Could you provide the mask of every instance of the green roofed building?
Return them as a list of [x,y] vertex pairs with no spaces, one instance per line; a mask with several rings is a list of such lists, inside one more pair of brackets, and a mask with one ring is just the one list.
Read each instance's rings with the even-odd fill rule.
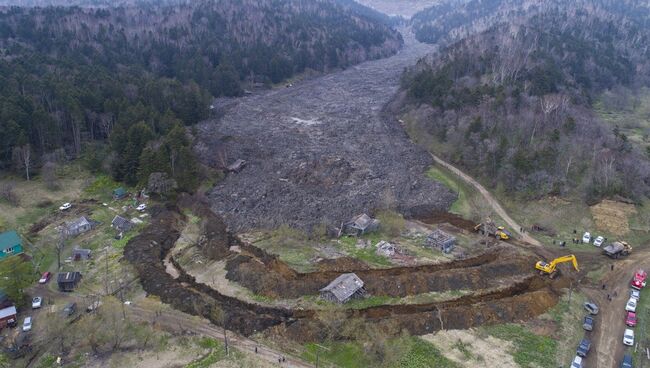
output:
[[13,255],[22,253],[23,251],[22,241],[18,235],[15,231],[7,231],[9,232],[0,233],[0,259],[2,259]]
[[125,189],[121,187],[120,187],[113,190],[113,199],[115,200],[119,200],[125,198],[127,195],[127,193]]

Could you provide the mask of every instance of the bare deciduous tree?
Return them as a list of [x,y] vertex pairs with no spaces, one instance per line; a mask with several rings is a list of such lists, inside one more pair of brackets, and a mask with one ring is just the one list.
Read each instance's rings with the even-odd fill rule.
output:
[[31,158],[31,148],[29,144],[25,144],[25,145],[14,147],[13,151],[13,155],[14,161],[17,165],[19,167],[25,170],[26,178],[29,182],[30,178],[30,171],[32,163]]

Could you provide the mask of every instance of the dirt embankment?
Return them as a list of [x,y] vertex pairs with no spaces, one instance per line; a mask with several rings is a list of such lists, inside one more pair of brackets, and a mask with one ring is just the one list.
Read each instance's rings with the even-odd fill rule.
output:
[[[495,273],[509,272],[513,275],[525,273],[524,264],[528,265],[526,258],[511,256],[504,257],[501,250],[501,261],[494,255],[487,254],[447,264],[409,268],[405,267],[383,270],[355,270],[372,282],[369,288],[377,292],[386,289],[397,295],[402,295],[401,288],[411,293],[437,287],[437,278],[444,278],[446,274],[465,274],[470,276],[448,276],[442,284],[449,289],[466,281],[468,288],[478,290],[473,294],[442,302],[405,305],[387,305],[355,310],[342,310],[342,318],[363,320],[380,326],[388,334],[406,329],[413,334],[423,334],[444,328],[466,328],[483,324],[524,320],[539,315],[558,302],[558,294],[551,289],[549,282],[532,275],[517,278],[503,278],[503,285],[486,290],[482,285],[495,286],[484,281],[495,278]],[[125,250],[125,257],[134,264],[146,292],[160,297],[162,301],[185,312],[206,317],[214,323],[247,335],[274,327],[299,341],[312,341],[324,338],[322,332],[325,327],[319,318],[320,310],[294,310],[278,307],[267,307],[223,295],[189,275],[172,259],[171,261],[179,271],[176,279],[167,273],[163,261],[179,237],[185,218],[176,206],[152,210],[152,222],[144,231],[129,242]],[[253,261],[262,266],[254,276],[259,280],[273,276],[286,285],[297,285],[310,277],[315,288],[317,279],[322,277],[327,283],[337,272],[325,272],[300,275],[277,259],[252,246],[244,244],[228,233],[219,218],[210,212],[204,212],[197,203],[185,202],[186,198],[179,201],[182,206],[190,206],[194,214],[205,214],[203,232],[205,251],[219,259],[233,256],[229,246],[238,245],[246,255],[235,258],[240,261]],[[385,287],[392,279],[393,285]]]
[[[239,283],[255,292],[269,297],[292,298],[316,293],[342,273],[355,272],[365,283],[365,287],[371,295],[381,295],[400,297],[430,292],[441,292],[462,289],[485,289],[497,286],[502,278],[532,274],[533,258],[514,254],[510,249],[498,248],[475,257],[440,264],[380,269],[359,268],[305,273],[297,273],[275,257],[265,254],[263,258],[242,255],[230,260],[227,265],[228,279]],[[247,245],[242,248],[248,250]]]

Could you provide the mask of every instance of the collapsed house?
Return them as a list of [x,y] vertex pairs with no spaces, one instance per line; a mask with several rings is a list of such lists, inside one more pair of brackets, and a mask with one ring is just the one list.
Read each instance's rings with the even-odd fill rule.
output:
[[391,257],[395,255],[396,251],[396,247],[392,244],[386,241],[383,240],[378,243],[374,246],[377,248],[376,253],[376,254],[385,256],[386,257]]
[[355,217],[351,219],[343,225],[342,232],[343,234],[351,236],[359,236],[379,230],[380,221],[371,217],[364,213]]
[[456,244],[456,238],[453,236],[448,234],[440,229],[436,229],[426,237],[425,242],[426,246],[439,250],[445,253],[450,253],[454,248]]
[[352,299],[362,298],[366,294],[366,290],[364,288],[364,283],[355,273],[347,273],[341,275],[338,277],[325,287],[320,290],[320,297],[325,300],[341,304],[345,303]]
[[127,232],[131,230],[133,228],[134,224],[129,220],[125,218],[118,215],[116,215],[112,221],[111,223],[111,227],[112,227],[120,232]]

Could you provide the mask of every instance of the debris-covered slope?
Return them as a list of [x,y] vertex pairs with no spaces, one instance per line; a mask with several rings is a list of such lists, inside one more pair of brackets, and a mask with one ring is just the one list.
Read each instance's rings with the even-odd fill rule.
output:
[[423,210],[446,210],[456,196],[443,186],[426,178],[424,173],[432,161],[427,153],[413,145],[397,122],[382,117],[382,109],[397,90],[401,71],[433,48],[422,44],[411,44],[395,57],[362,64],[346,71],[303,82],[294,86],[244,98],[236,102],[219,121],[209,121],[200,127],[201,144],[197,147],[203,159],[217,166],[243,159],[249,163],[240,173],[230,175],[215,187],[210,196],[215,210],[224,216],[227,223],[235,231],[256,228],[272,228],[284,224],[305,229],[321,224],[336,225],[353,215],[392,205],[405,214]]

